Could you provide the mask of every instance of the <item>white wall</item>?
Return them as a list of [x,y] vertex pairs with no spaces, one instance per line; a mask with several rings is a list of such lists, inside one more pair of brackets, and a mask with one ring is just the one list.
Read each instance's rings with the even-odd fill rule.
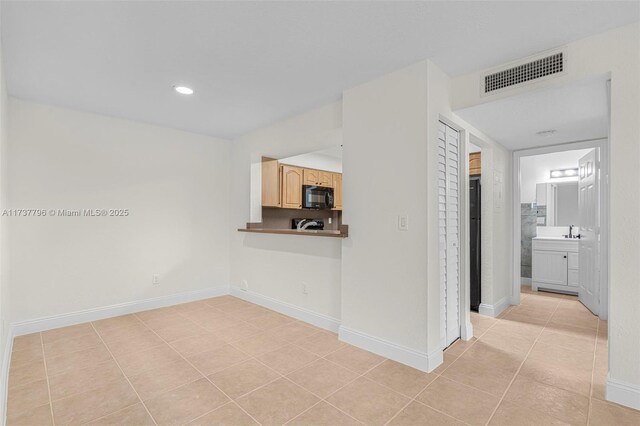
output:
[[454,108],[462,108],[529,91],[552,87],[595,76],[609,75],[611,79],[610,156],[610,194],[609,311],[609,379],[607,385],[607,398],[640,409],[640,312],[637,308],[640,304],[640,287],[637,280],[640,275],[640,263],[637,258],[640,251],[640,192],[628,190],[640,181],[640,169],[637,164],[640,159],[640,88],[640,23],[635,23],[571,43],[566,46],[569,62],[566,75],[493,96],[480,97],[480,71],[456,78],[454,83],[453,100]]
[[283,164],[295,165],[301,167],[334,172],[338,173],[342,173],[342,159],[320,153],[310,153],[284,158],[280,160]]
[[[341,266],[342,240],[337,238],[322,238],[302,236],[241,233],[236,230],[245,227],[247,221],[261,221],[259,165],[261,156],[280,158],[336,146],[336,138],[342,126],[342,111],[340,102],[336,102],[250,133],[234,141],[232,145],[231,188],[231,285],[239,289],[245,279],[250,292],[269,297],[335,320],[340,320]],[[306,284],[307,294],[302,293],[302,283]]]
[[536,183],[554,183],[578,181],[578,177],[560,178],[550,179],[550,171],[558,169],[577,168],[579,159],[588,153],[591,149],[584,149],[525,157],[520,160],[521,190],[521,203],[532,203],[536,201]]
[[[414,351],[424,358],[426,369],[427,341],[427,142],[427,62],[421,62],[345,91],[343,95],[343,129],[344,205],[343,220],[350,225],[350,236],[343,244],[342,293],[342,328],[371,336]],[[398,215],[409,215],[409,231],[398,231]],[[373,193],[383,196],[380,202],[371,205],[371,197]]]
[[[230,143],[209,137],[98,115],[37,104],[11,98],[10,103],[9,190],[10,208],[60,209],[109,208],[130,209],[129,217],[15,217],[10,219],[11,241],[11,320],[18,321],[188,291],[229,285],[229,173]],[[161,284],[152,287],[151,280],[154,273],[161,275]]]

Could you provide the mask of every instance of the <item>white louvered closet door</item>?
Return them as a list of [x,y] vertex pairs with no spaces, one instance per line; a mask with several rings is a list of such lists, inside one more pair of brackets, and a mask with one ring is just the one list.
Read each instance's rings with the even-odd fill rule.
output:
[[447,347],[460,337],[459,306],[459,204],[459,132],[441,122],[439,123],[438,154],[439,228],[441,318],[441,339],[443,347]]

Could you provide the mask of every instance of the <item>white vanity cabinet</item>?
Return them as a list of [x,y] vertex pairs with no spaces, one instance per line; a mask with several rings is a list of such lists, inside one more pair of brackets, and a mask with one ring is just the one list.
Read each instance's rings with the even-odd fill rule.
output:
[[536,291],[540,288],[564,292],[577,293],[578,289],[579,266],[578,261],[578,240],[555,237],[534,237],[532,243],[532,290]]

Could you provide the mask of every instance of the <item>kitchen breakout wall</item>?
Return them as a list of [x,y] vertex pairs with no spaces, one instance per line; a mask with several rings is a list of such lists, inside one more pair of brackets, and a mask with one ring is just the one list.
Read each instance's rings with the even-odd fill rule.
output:
[[[232,145],[231,188],[231,285],[238,289],[242,288],[243,280],[247,282],[249,292],[283,302],[308,311],[338,320],[341,315],[341,239],[286,235],[241,233],[236,230],[245,227],[247,222],[259,222],[261,218],[260,191],[261,185],[259,168],[261,156],[283,158],[328,148],[340,143],[340,130],[342,126],[342,111],[340,102],[335,102],[247,134],[234,141]],[[307,294],[303,293],[303,282],[306,286]],[[348,170],[344,181],[349,179]],[[345,204],[349,202],[345,195]]]
[[[11,321],[26,320],[178,293],[229,285],[229,173],[230,143],[220,139],[99,115],[44,105],[10,98],[9,154],[10,158],[9,182],[10,208],[59,209],[110,208],[130,209],[130,217],[15,217],[10,219],[11,241]],[[160,285],[152,286],[152,274],[160,274]]]
[[456,78],[453,83],[453,109],[462,108],[529,91],[553,87],[582,79],[609,74],[611,79],[610,156],[610,192],[609,311],[609,377],[607,385],[607,399],[640,409],[640,304],[640,286],[637,281],[640,274],[640,192],[628,190],[640,181],[640,86],[640,23],[636,23],[580,40],[566,45],[568,62],[566,75],[512,90],[493,96],[480,97],[480,71]]

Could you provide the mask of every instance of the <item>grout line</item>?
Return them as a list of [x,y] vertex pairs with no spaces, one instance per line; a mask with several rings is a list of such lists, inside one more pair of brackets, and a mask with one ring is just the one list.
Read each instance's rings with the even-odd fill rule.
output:
[[595,375],[595,368],[597,348],[599,337],[600,319],[598,316],[598,320],[596,330],[596,336],[594,344],[593,356],[592,365],[592,369],[590,386],[589,395],[589,405],[587,415],[587,425],[591,424],[590,423],[592,406],[594,381]]
[[[91,326],[98,336],[102,343],[104,345],[119,369],[131,388],[135,393],[138,398],[156,426],[157,423],[151,414],[149,410],[137,391],[125,373],[117,360],[100,334],[97,330],[91,321]],[[112,414],[121,410],[118,410],[106,415]]]
[[41,332],[39,333],[40,339],[44,366],[45,372],[45,376],[47,384],[47,388],[48,392],[50,409],[51,415],[52,425],[55,426],[55,420],[53,410],[53,406],[50,387],[49,376],[47,368],[46,355],[45,355],[43,338]]

